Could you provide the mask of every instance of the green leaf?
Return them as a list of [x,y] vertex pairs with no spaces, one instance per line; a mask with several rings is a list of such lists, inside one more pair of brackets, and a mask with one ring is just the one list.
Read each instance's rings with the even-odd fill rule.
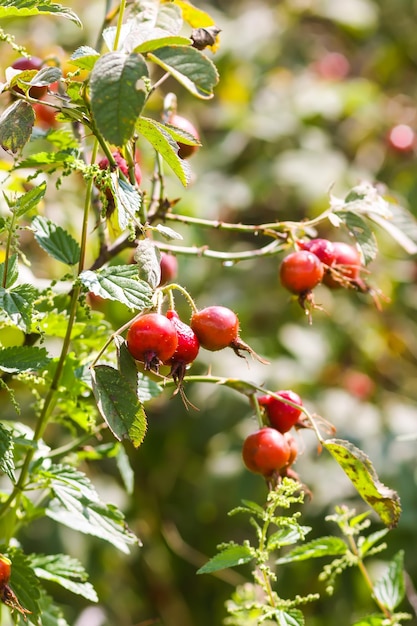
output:
[[360,620],[353,625],[354,626],[383,626],[383,625],[386,618],[382,613],[380,614],[373,614],[360,619]]
[[161,278],[161,270],[160,266],[161,254],[158,247],[156,245],[151,239],[147,239],[140,240],[134,254],[134,258],[137,265],[140,278],[150,285],[153,290],[159,285]]
[[139,543],[138,538],[127,528],[123,515],[117,507],[101,502],[93,486],[85,474],[69,466],[57,465],[48,470],[41,470],[37,477],[37,485],[43,479],[51,489],[55,497],[49,504],[45,511],[46,515],[57,522],[82,533],[98,537],[110,543],[123,552],[129,553],[128,545]]
[[254,555],[252,550],[249,546],[230,545],[212,558],[203,566],[197,571],[197,574],[209,574],[224,569],[244,564],[254,559]]
[[170,240],[181,240],[184,238],[179,233],[171,228],[161,224],[157,224],[156,226],[151,229],[155,231],[162,235],[165,239]]
[[41,596],[39,604],[40,608],[40,612],[42,616],[42,626],[69,626],[67,622],[64,618],[62,611],[59,607],[55,605],[51,597],[41,590]]
[[305,622],[304,617],[301,611],[297,609],[290,609],[288,610],[277,610],[274,616],[276,620],[276,623],[280,626],[304,626]]
[[328,536],[313,540],[295,548],[283,557],[278,559],[276,563],[281,564],[296,561],[302,561],[314,558],[319,558],[325,556],[333,556],[346,554],[348,550],[346,543],[340,538],[331,536]]
[[283,528],[274,533],[269,537],[268,542],[268,550],[274,550],[283,546],[295,544],[298,541],[303,540],[306,534],[311,531],[311,527],[304,526],[300,528],[297,524],[296,526],[287,528]]
[[168,46],[147,54],[147,57],[173,76],[182,85],[195,96],[202,99],[209,99],[213,97],[213,90],[218,82],[218,73],[216,68],[212,62],[201,51],[189,46]]
[[125,340],[119,335],[114,340],[117,347],[117,353],[118,369],[121,375],[130,386],[133,391],[137,394],[137,389],[138,383],[136,362],[128,350]]
[[139,447],[142,442],[146,432],[147,425],[145,413],[136,393],[127,380],[122,376],[118,370],[106,365],[99,365],[92,369],[93,390],[100,413],[117,440],[129,439],[135,447]]
[[173,3],[163,3],[152,0],[142,0],[135,10],[135,15],[132,21],[134,30],[140,30],[145,31],[148,35],[157,29],[173,35],[178,35],[181,31],[183,24],[181,10]]
[[330,439],[323,442],[324,446],[338,463],[346,474],[350,479],[361,496],[375,511],[380,517],[384,524],[391,528],[397,526],[401,511],[401,507],[398,494],[381,483],[370,460],[365,453],[348,441],[336,439]]
[[[15,154],[21,151],[29,140],[31,136],[32,130],[35,120],[35,115],[32,106],[23,100],[18,100],[4,110],[0,118],[0,145],[4,150]],[[1,18],[1,6],[0,8],[0,20]]]
[[[116,201],[117,216],[120,229],[123,231],[131,224],[138,225],[139,223],[137,216],[142,203],[142,197],[134,187],[128,182],[116,177],[116,185],[112,185],[114,197]],[[112,179],[111,179],[114,184],[113,177]]]
[[367,537],[361,536],[358,541],[358,546],[361,556],[364,557],[378,542],[390,531],[386,528],[380,530],[370,534]]
[[80,253],[80,247],[74,238],[66,231],[61,227],[55,224],[50,220],[42,216],[36,216],[33,220],[31,226],[36,240],[40,247],[48,253],[53,258],[69,265],[74,265],[79,261]]
[[191,45],[192,41],[188,38],[183,37],[166,35],[158,36],[159,33],[163,33],[165,31],[158,31],[154,30],[151,34],[148,34],[146,39],[144,39],[142,43],[137,43],[133,51],[137,53],[146,53],[163,47],[175,45],[183,45],[181,46]]
[[367,216],[385,230],[408,254],[417,254],[417,220],[409,211],[397,204],[389,203],[390,214],[388,219],[374,213]]
[[62,76],[62,71],[57,67],[49,66],[45,66],[36,73],[29,83],[29,85],[34,86],[48,86],[55,82],[60,80]]
[[0,311],[9,318],[13,324],[25,332],[30,332],[33,303],[36,297],[36,291],[30,284],[23,284],[11,289],[6,289],[0,288]]
[[44,15],[51,14],[68,19],[75,23],[77,26],[82,27],[82,23],[76,14],[69,8],[55,3],[50,0],[2,0],[0,8],[0,19],[16,17],[26,17],[38,15]]
[[152,306],[152,291],[149,285],[138,278],[138,271],[136,265],[125,265],[121,266],[112,266],[95,271],[87,270],[80,274],[80,280],[85,287],[96,295],[106,299],[118,301],[131,308],[142,310]]
[[86,581],[88,576],[81,564],[78,560],[67,555],[63,554],[48,555],[36,554],[31,557],[31,563],[36,575],[41,579],[54,582],[71,592],[81,596],[92,602],[98,602],[98,597],[92,585]]
[[97,60],[99,59],[100,55],[96,50],[88,46],[81,46],[74,51],[69,60],[69,63],[81,69],[84,69],[90,71],[92,70]]
[[385,574],[377,582],[374,586],[374,597],[392,613],[404,598],[405,594],[404,569],[404,553],[401,549],[391,561]]
[[137,378],[137,392],[140,402],[144,403],[153,399],[157,397],[163,393],[163,388],[157,383],[150,378],[146,376],[142,373],[138,371]]
[[[17,254],[14,254],[8,258],[7,271],[6,288],[10,288],[17,281],[19,272],[18,271],[18,258]],[[3,284],[4,274],[6,268],[6,264],[4,262],[0,264],[0,284]]]
[[33,346],[12,346],[14,347],[0,348],[0,369],[7,372],[11,373],[27,371],[34,371],[46,367],[51,360],[45,348],[40,348]]
[[14,440],[11,431],[0,423],[0,471],[8,476],[12,483],[15,483],[15,468],[13,452],[14,448]]
[[127,493],[132,496],[134,489],[134,480],[135,476],[127,454],[125,450],[121,444],[118,444],[118,452],[116,456],[116,460],[117,466],[125,488]]
[[45,181],[38,185],[29,191],[18,198],[14,204],[12,209],[16,217],[20,218],[21,217],[33,209],[36,208],[40,201],[44,198],[47,186]]
[[112,52],[104,55],[98,59],[91,74],[90,83],[91,106],[93,115],[98,128],[106,140],[117,146],[124,146],[133,135],[136,121],[140,114],[146,99],[146,91],[143,79],[148,77],[148,69],[142,57],[133,53],[129,55],[119,52]]
[[19,162],[19,167],[26,168],[28,167],[51,166],[49,169],[53,171],[59,166],[62,166],[65,162],[69,164],[75,161],[75,155],[72,154],[72,151],[61,151],[57,152],[41,152],[29,155]]
[[178,143],[172,138],[172,134],[169,128],[165,125],[149,118],[141,117],[136,124],[136,128],[137,132],[144,136],[158,153],[159,153],[177,176],[184,186],[187,186],[191,178],[191,169],[189,163],[185,160],[178,157]]
[[362,253],[365,265],[367,265],[376,258],[378,250],[376,239],[374,234],[362,217],[350,211],[345,211],[347,212],[336,213],[344,222],[352,235],[355,239]]
[[40,613],[40,609],[39,605],[40,595],[39,582],[31,566],[30,558],[23,553],[20,548],[8,547],[1,551],[5,553],[12,562],[10,585],[17,597],[19,602],[23,607],[31,612],[31,618],[36,623]]

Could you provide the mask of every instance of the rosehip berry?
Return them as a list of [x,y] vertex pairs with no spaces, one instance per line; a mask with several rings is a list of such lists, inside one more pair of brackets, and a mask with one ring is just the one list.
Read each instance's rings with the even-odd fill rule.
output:
[[319,258],[311,252],[305,250],[301,250],[292,253],[285,257],[282,262],[280,268],[280,279],[283,286],[293,293],[301,295],[310,291],[321,282],[324,272],[323,266]]
[[280,470],[287,465],[290,457],[290,447],[284,435],[275,429],[267,427],[264,427],[248,436],[243,443],[242,454],[243,461],[248,469],[253,472],[261,474],[266,477],[270,476],[275,472]]
[[239,325],[239,321],[237,316],[231,309],[221,306],[214,305],[205,308],[193,314],[191,318],[191,327],[197,336],[201,346],[210,351],[217,351],[232,345],[238,339]]
[[5,556],[0,553],[0,588],[3,588],[9,581],[11,573],[11,568],[12,562]]
[[287,463],[287,467],[290,467],[295,461],[298,455],[298,448],[297,443],[295,439],[291,434],[287,432],[284,436],[289,446],[290,452],[289,458]]
[[[179,115],[175,114],[169,120],[169,124],[178,128],[186,132],[193,137],[199,142],[199,133],[191,122],[187,119]],[[179,147],[178,156],[183,159],[186,159],[193,155],[198,149],[198,146],[189,145],[178,141],[178,149]]]
[[[114,151],[112,155],[117,165],[117,166],[126,177],[129,178],[129,172],[128,165],[126,161],[122,155],[118,151]],[[137,185],[140,186],[142,179],[142,173],[139,164],[135,163],[135,177]],[[99,169],[105,170],[109,168],[109,160],[105,157],[98,162]]]
[[302,250],[306,250],[316,255],[320,260],[324,264],[330,266],[334,263],[335,257],[334,246],[332,242],[326,239],[319,238],[306,241],[299,241],[298,244]]
[[[343,286],[346,281],[349,283],[355,283],[356,281],[360,281],[360,272],[362,264],[361,260],[361,256],[357,248],[343,242],[333,242],[334,254],[335,260],[333,265],[333,269],[337,270],[338,274],[330,270],[323,278],[323,283],[330,288],[338,288]],[[338,280],[338,275],[340,276],[340,280]]]
[[177,348],[171,358],[164,363],[171,365],[171,374],[175,382],[181,382],[184,377],[187,365],[194,361],[198,354],[200,345],[196,335],[190,326],[181,321],[176,311],[170,310],[165,314],[176,329],[178,342]]
[[[263,395],[258,400],[259,404],[264,407],[270,426],[276,429],[282,433],[284,433],[291,429],[297,422],[302,410],[285,403],[270,395]],[[276,391],[276,394],[283,398],[287,399],[297,405],[302,406],[302,401],[298,394],[290,390]]]
[[143,362],[145,366],[145,370],[153,370],[158,371],[159,365],[169,360],[173,356],[178,345],[177,331],[171,321],[164,315],[157,313],[150,313],[143,315],[133,322],[128,330],[126,340],[128,350],[135,359]]
[[[43,62],[41,58],[35,57],[25,58],[27,57],[21,57],[12,63],[12,68],[22,71],[27,70],[34,70],[38,71],[42,68]],[[38,99],[42,98],[47,92],[47,86],[38,85],[40,86],[32,86],[29,90],[29,96],[33,98]],[[14,90],[19,93],[23,93],[20,88],[15,87]]]
[[57,127],[58,123],[56,119],[57,111],[56,109],[40,102],[32,105],[35,114],[36,124],[46,130]]
[[176,257],[172,254],[161,252],[160,268],[161,272],[161,276],[159,286],[165,285],[167,283],[171,282],[177,276],[178,266],[178,262]]

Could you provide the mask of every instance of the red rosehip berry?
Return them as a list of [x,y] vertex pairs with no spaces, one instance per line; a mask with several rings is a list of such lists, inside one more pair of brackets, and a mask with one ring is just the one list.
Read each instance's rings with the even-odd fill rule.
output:
[[270,476],[275,472],[277,472],[287,465],[290,457],[290,447],[284,435],[277,430],[269,427],[264,427],[259,430],[249,435],[244,441],[242,451],[242,457],[245,465],[252,472],[261,474],[266,477]]
[[9,581],[11,573],[11,568],[12,562],[4,555],[0,554],[0,588],[3,588]]
[[176,257],[172,254],[166,253],[162,251],[161,254],[160,264],[161,276],[159,286],[165,285],[167,283],[171,282],[176,278],[178,270],[178,261]]
[[196,335],[190,326],[181,321],[176,311],[170,310],[166,312],[166,316],[171,322],[175,328],[177,333],[178,344],[174,354],[164,364],[171,364],[171,374],[174,380],[180,383],[183,379],[185,374],[187,365],[193,362],[196,358],[198,354],[200,345]]
[[[299,409],[279,400],[271,395],[263,395],[258,400],[259,404],[264,407],[270,426],[276,429],[282,433],[284,433],[291,429],[297,422],[302,411]],[[297,405],[302,406],[302,401],[298,394],[290,390],[276,391],[276,394],[285,399],[287,399]]]
[[239,326],[239,321],[237,315],[230,309],[222,306],[214,305],[205,308],[193,314],[191,318],[191,327],[197,336],[201,346],[210,351],[216,351],[230,346],[238,340]]
[[304,241],[299,241],[298,244],[301,249],[311,252],[317,256],[323,264],[330,266],[334,264],[335,258],[334,246],[332,242],[326,239],[318,238],[310,240]]
[[362,265],[361,256],[357,248],[343,242],[333,242],[334,254],[334,263],[330,271],[325,274],[322,282],[327,286],[334,289],[339,288],[347,284],[354,284],[358,282],[362,282],[360,279],[360,273]]
[[[37,57],[21,57],[12,63],[12,68],[22,71],[29,70],[34,70],[39,71],[43,64],[43,60]],[[47,86],[40,85],[38,86],[34,85],[29,90],[29,96],[35,99],[41,99],[47,92]],[[23,93],[20,88],[17,87],[13,89],[19,93]]]
[[287,467],[289,467],[295,462],[298,455],[298,448],[297,443],[295,439],[290,433],[286,432],[284,435],[287,442],[289,446],[290,452],[289,458],[287,463]]
[[285,257],[281,263],[279,272],[282,285],[292,293],[300,295],[308,293],[317,285],[321,282],[324,272],[323,266],[319,258],[314,254],[306,250],[301,250],[291,253]]
[[[184,131],[199,141],[199,134],[197,130],[194,126],[188,119],[176,114],[174,114],[169,120],[169,124],[178,128]],[[198,146],[190,145],[180,142],[177,143],[179,149],[178,156],[183,159],[186,159],[193,155],[198,149]]]
[[172,322],[164,315],[157,313],[151,313],[143,315],[134,321],[128,330],[126,340],[128,350],[135,359],[144,363],[146,370],[151,370],[158,371],[160,365],[170,359],[173,355],[178,345],[177,331]]

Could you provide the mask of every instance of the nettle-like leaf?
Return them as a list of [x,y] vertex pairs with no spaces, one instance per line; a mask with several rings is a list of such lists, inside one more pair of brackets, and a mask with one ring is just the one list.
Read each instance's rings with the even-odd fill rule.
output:
[[357,214],[349,211],[342,213],[337,213],[346,225],[350,233],[355,239],[363,256],[364,264],[367,265],[376,258],[378,250],[377,242],[375,235],[363,218]]
[[277,610],[274,615],[276,622],[280,626],[304,626],[305,622],[304,615],[300,610],[296,609],[292,609],[288,610]]
[[121,179],[114,173],[116,180],[111,179],[112,181],[112,190],[116,203],[117,217],[120,230],[123,231],[127,229],[130,224],[139,225],[138,217],[136,217],[142,203],[142,197],[134,187],[128,182]]
[[37,554],[31,556],[31,564],[34,569],[36,576],[44,580],[52,581],[73,593],[81,596],[92,602],[97,602],[98,598],[93,586],[87,582],[88,576],[80,562],[76,559],[64,554],[47,555]]
[[255,558],[254,551],[249,546],[243,545],[230,545],[224,549],[213,557],[197,571],[197,574],[209,574],[224,569],[244,564],[249,562]]
[[209,99],[213,97],[213,89],[217,85],[219,78],[217,70],[211,60],[200,51],[195,48],[188,46],[168,46],[154,51],[147,54],[148,58],[161,67],[170,74],[191,93],[195,96],[202,99]]
[[90,71],[92,70],[96,62],[100,58],[100,53],[94,49],[88,46],[81,46],[74,51],[69,60],[69,62],[76,67]]
[[80,274],[80,280],[85,287],[94,294],[103,298],[120,302],[131,308],[141,310],[148,308],[152,306],[152,291],[149,285],[145,282],[139,279],[136,265],[124,265],[122,266],[112,266],[95,271],[87,270]]
[[37,293],[34,287],[28,284],[23,284],[10,289],[6,289],[0,288],[0,307],[1,313],[7,317],[16,326],[25,332],[30,332],[32,318],[33,306]]
[[144,81],[148,76],[148,69],[142,56],[134,53],[128,54],[121,52],[111,52],[100,57],[95,64],[90,79],[90,86],[91,106],[94,119],[98,129],[109,143],[122,147],[127,143],[134,133],[135,124],[145,103],[147,93]]
[[98,365],[92,369],[93,390],[100,413],[117,440],[129,439],[135,447],[139,447],[145,436],[147,427],[146,414],[135,390],[128,381],[118,370],[106,365]]
[[384,625],[386,619],[385,615],[381,613],[382,614],[375,614],[369,615],[361,619],[353,624],[353,626],[383,626],[383,623]]
[[42,216],[36,216],[31,223],[31,227],[35,238],[40,247],[55,259],[69,265],[74,265],[79,262],[80,254],[80,249],[79,245],[73,237],[66,231],[62,227],[55,224],[50,220]]
[[38,483],[43,480],[46,486],[49,486],[54,496],[45,511],[46,515],[57,522],[82,533],[98,537],[110,543],[123,552],[129,553],[129,545],[139,544],[139,540],[126,526],[123,515],[119,509],[112,505],[103,503],[99,498],[97,492],[86,475],[70,466],[60,465],[54,465],[49,470],[41,469],[38,475]]
[[409,211],[397,204],[389,203],[390,213],[390,218],[386,219],[377,214],[373,214],[369,215],[370,219],[381,227],[409,254],[417,254],[417,220]]
[[26,609],[31,612],[30,618],[36,625],[40,612],[40,605],[39,607],[40,593],[39,582],[31,565],[30,557],[24,554],[20,548],[8,547],[1,551],[8,556],[12,562],[10,585],[17,597],[20,604]]
[[8,288],[12,287],[15,282],[17,281],[19,273],[18,268],[18,258],[17,254],[14,254],[8,258],[7,262],[0,263],[0,284],[3,284],[5,270],[7,272],[5,287]]
[[331,536],[328,536],[313,540],[295,548],[286,555],[276,561],[279,564],[287,563],[295,561],[303,561],[313,558],[317,558],[325,556],[334,556],[346,554],[348,550],[346,543],[340,538]]
[[309,533],[312,530],[311,527],[303,526],[299,526],[298,524],[293,527],[285,528],[280,529],[269,537],[267,546],[270,551],[280,548],[284,546],[291,545],[299,541],[304,539],[305,535]]
[[[30,139],[35,119],[35,114],[31,105],[22,100],[18,100],[8,107],[4,111],[0,117],[0,146],[6,151],[15,154],[20,153]],[[0,8],[0,19],[1,17],[1,6]]]
[[12,210],[16,217],[20,218],[33,209],[36,208],[45,195],[47,186],[45,181],[41,183],[18,198],[13,205]]
[[161,254],[159,249],[153,241],[149,239],[144,239],[139,241],[134,254],[134,258],[137,265],[140,278],[150,285],[153,290],[159,285],[161,278],[161,270],[160,266]]
[[374,586],[373,592],[376,599],[391,612],[393,612],[404,598],[405,594],[404,569],[404,553],[401,549],[394,557],[389,564],[388,569],[384,575],[377,582]]
[[13,451],[14,449],[14,439],[10,430],[4,426],[0,422],[0,471],[7,475],[12,482],[15,483],[15,468]]
[[39,603],[41,615],[42,615],[42,626],[69,626],[67,622],[64,618],[61,608],[55,605],[52,598],[48,595],[41,589],[41,595]]
[[330,439],[323,442],[323,445],[338,463],[350,479],[361,496],[375,511],[380,517],[384,524],[390,528],[395,527],[398,523],[401,511],[400,500],[398,494],[381,483],[368,456],[361,450],[348,441],[336,439]]
[[38,15],[44,15],[51,14],[68,19],[75,23],[77,26],[82,27],[82,22],[74,12],[69,8],[53,2],[50,0],[2,0],[0,8],[0,19],[16,17],[28,17]]
[[167,164],[168,164],[185,187],[191,179],[191,169],[189,164],[186,160],[182,159],[178,156],[178,145],[176,141],[173,137],[173,133],[169,127],[163,124],[149,118],[141,117],[136,124],[136,131],[145,137],[153,147],[162,157]]
[[[362,557],[366,556],[383,537],[390,531],[387,527],[377,531],[369,534],[368,536],[360,536],[358,540],[358,546],[359,552]],[[384,543],[383,545],[377,548],[384,546]]]
[[35,346],[11,346],[13,347],[0,348],[0,370],[11,373],[38,370],[47,366],[51,359],[48,355],[45,348],[39,348]]

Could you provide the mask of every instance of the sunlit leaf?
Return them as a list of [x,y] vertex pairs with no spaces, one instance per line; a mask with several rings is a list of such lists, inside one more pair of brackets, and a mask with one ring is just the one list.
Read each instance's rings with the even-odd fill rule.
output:
[[390,612],[394,611],[404,598],[405,594],[404,567],[404,553],[401,549],[394,557],[391,561],[385,574],[374,584],[373,592],[380,604],[387,608]]
[[51,360],[45,348],[39,348],[35,346],[12,346],[14,347],[0,348],[0,369],[7,372],[19,372],[37,370],[46,366]]
[[134,265],[124,265],[122,266],[112,266],[95,271],[87,270],[80,274],[80,280],[87,289],[96,295],[106,299],[118,301],[131,308],[141,310],[148,308],[152,305],[152,291],[149,285],[138,278],[138,268]]
[[0,19],[16,17],[26,17],[38,15],[46,15],[50,14],[65,18],[70,20],[80,27],[83,25],[77,15],[69,8],[53,2],[50,0],[2,0],[0,7]]
[[[29,140],[31,136],[32,130],[35,120],[35,114],[31,105],[22,100],[18,100],[4,110],[0,118],[0,145],[4,150],[15,154],[21,151]],[[0,8],[0,19],[1,17],[1,6]]]
[[278,559],[277,563],[281,564],[296,561],[308,560],[312,558],[319,558],[325,556],[335,556],[345,554],[348,550],[346,543],[341,538],[330,536],[329,536],[316,539],[296,547],[283,557]]
[[253,550],[247,546],[231,545],[226,548],[212,558],[203,566],[197,571],[197,574],[209,574],[224,569],[244,564],[254,559]]
[[154,289],[159,285],[161,278],[161,269],[160,265],[161,255],[159,249],[153,241],[147,238],[139,241],[134,254],[134,258],[138,268],[139,277],[150,285]]
[[79,262],[80,252],[80,247],[76,240],[66,231],[62,227],[55,224],[50,220],[42,216],[36,216],[31,223],[31,227],[34,233],[35,238],[37,242],[49,255],[58,260],[69,265],[74,265]]
[[98,598],[93,586],[87,582],[88,575],[78,560],[67,555],[63,554],[46,555],[36,554],[31,557],[31,563],[34,568],[35,573],[40,579],[51,581],[59,585],[73,593],[81,596],[92,602],[97,602]]

